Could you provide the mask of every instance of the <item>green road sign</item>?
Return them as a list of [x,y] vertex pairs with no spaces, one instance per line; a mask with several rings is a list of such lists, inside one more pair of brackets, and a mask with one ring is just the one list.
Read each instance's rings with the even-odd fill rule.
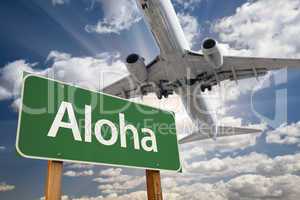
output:
[[24,157],[40,159],[81,162],[96,164],[104,164],[152,169],[178,171],[181,168],[180,163],[174,116],[173,113],[136,103],[123,99],[105,94],[84,89],[53,80],[33,75],[29,75],[24,78],[16,145],[17,151]]

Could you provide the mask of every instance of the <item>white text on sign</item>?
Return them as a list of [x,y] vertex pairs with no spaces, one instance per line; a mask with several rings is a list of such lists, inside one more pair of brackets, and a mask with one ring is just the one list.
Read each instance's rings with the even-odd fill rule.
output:
[[[120,136],[120,143],[122,148],[127,148],[126,134],[130,131],[133,135],[134,147],[135,150],[140,150],[141,148],[146,151],[151,152],[158,152],[158,151],[155,133],[151,129],[147,128],[141,128],[141,132],[146,134],[149,136],[145,136],[140,140],[137,128],[130,124],[125,124],[125,116],[123,113],[119,113],[119,131],[115,124],[109,120],[105,119],[98,120],[95,124],[94,129],[95,136],[98,142],[104,145],[110,146],[111,145],[115,145]],[[77,141],[82,141],[82,139],[77,122],[72,104],[68,102],[62,101],[54,120],[48,133],[47,136],[52,137],[56,137],[60,128],[72,129],[73,139]],[[91,114],[92,114],[90,105],[85,105],[85,125],[84,142],[88,143],[92,142],[92,123]],[[101,132],[103,126],[109,127],[111,131],[111,137],[108,139],[104,138]],[[64,122],[63,118],[66,112],[68,117],[69,122]]]

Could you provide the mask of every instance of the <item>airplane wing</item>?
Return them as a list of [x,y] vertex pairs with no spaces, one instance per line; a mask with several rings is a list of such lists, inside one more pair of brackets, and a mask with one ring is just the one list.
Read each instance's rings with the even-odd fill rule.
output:
[[233,136],[249,134],[253,134],[261,132],[261,130],[248,128],[233,127],[229,127],[221,126],[216,128],[219,130],[217,135],[215,135],[214,130],[217,130],[213,127],[214,128],[201,129],[179,140],[179,144],[181,144],[193,142],[202,140],[211,139],[217,137],[217,138],[222,137]]
[[[226,80],[232,80],[236,81],[242,79],[254,77],[258,77],[264,75],[269,71],[274,70],[285,68],[291,69],[300,67],[300,59],[291,59],[269,58],[247,57],[223,56],[223,65],[219,69],[215,69],[215,73],[212,72],[212,68],[207,62],[206,64],[208,69],[206,74],[203,79],[207,80],[207,84],[214,85],[221,81]],[[197,66],[202,65],[206,62],[204,56],[200,54],[193,53],[186,56],[187,62],[193,67],[192,71],[198,71]]]
[[133,81],[134,79],[129,75],[111,84],[106,87],[104,87],[101,91],[108,94],[124,98],[133,98],[139,96],[139,92],[140,93],[138,89],[139,86]]
[[132,98],[143,96],[144,94],[154,92],[155,87],[154,89],[153,85],[147,84],[148,83],[142,84],[143,85],[137,83],[132,75],[129,75],[103,88],[101,91],[102,92],[112,95],[127,99]]
[[273,70],[280,69],[286,67],[290,68],[293,67],[300,67],[300,59],[288,59],[272,58],[268,58],[248,57],[243,57],[225,56],[224,59],[224,63],[223,67],[226,69],[230,69],[232,66],[236,66],[239,69],[260,68],[264,68],[268,70]]

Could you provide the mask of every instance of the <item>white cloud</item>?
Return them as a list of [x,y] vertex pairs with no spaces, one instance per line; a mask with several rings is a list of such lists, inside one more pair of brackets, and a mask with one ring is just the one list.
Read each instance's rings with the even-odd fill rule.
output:
[[268,159],[269,158],[265,155],[255,153],[251,153],[251,154],[245,156],[229,157],[222,158],[222,159],[218,158],[214,158],[210,160],[200,161],[195,161],[190,163],[185,166],[185,168],[187,172],[196,173],[200,173],[204,175],[202,176],[209,177],[219,177],[219,178],[228,176],[232,176],[237,175],[243,173],[248,173],[255,172],[257,164],[261,161]]
[[133,190],[144,183],[145,183],[145,179],[144,177],[128,175],[126,174],[122,174],[122,169],[120,168],[109,168],[100,172],[100,177],[96,178],[93,179],[94,182],[100,183],[101,184],[97,187],[102,193],[107,195],[112,194],[123,194],[129,190]]
[[298,194],[299,196],[298,185],[300,180],[299,176],[288,175],[275,177],[266,177],[259,175],[243,175],[232,179],[227,182],[221,181],[214,183],[202,183],[186,184],[178,186],[178,185],[171,184],[171,187],[167,188],[164,192],[166,194],[170,193],[176,196],[176,200],[183,200],[187,199],[194,200],[201,198],[202,199],[226,200],[241,199],[253,200],[264,199],[270,199],[274,198],[283,199],[295,200]]
[[300,194],[299,189],[300,177],[298,176],[288,175],[269,178],[267,177],[256,175],[246,175],[235,178],[226,183],[227,189],[227,195],[229,199],[281,199],[294,200],[298,198]]
[[[206,199],[222,200],[243,199],[252,200],[277,198],[282,199],[294,200],[299,194],[299,185],[300,177],[292,174],[297,174],[300,170],[300,154],[279,156],[272,158],[266,155],[257,153],[252,153],[242,156],[219,158],[214,158],[209,160],[199,161],[191,159],[189,166],[190,171],[184,170],[184,173],[162,173],[162,181],[164,198],[172,200],[183,200],[187,199],[194,200],[201,198]],[[141,200],[146,198],[146,192],[137,190],[142,186],[145,187],[145,176],[135,176],[128,174],[124,174],[123,171],[117,168],[109,168],[98,178],[92,179],[96,182],[101,183],[98,187],[101,192],[104,196],[73,198],[71,199],[86,200],[99,200],[97,199],[107,200],[118,199],[123,200],[132,199]],[[234,177],[228,179],[228,181],[223,180],[224,177]],[[126,193],[129,191],[134,191],[136,192]]]
[[0,69],[0,100],[10,99],[11,98],[16,97],[19,95],[21,87],[22,75],[23,71],[31,72],[35,71],[39,71],[38,70],[34,70],[34,66],[36,66],[36,63],[31,63],[33,64],[28,63],[24,60],[18,60],[9,63],[4,66],[4,67]]
[[247,55],[278,57],[300,57],[300,42],[296,39],[300,32],[300,15],[299,11],[300,7],[300,2],[297,0],[277,0],[274,4],[274,0],[266,0],[262,1],[250,1],[244,4],[236,10],[236,13],[232,16],[223,18],[216,23],[213,30],[218,33],[222,42],[228,43],[236,49],[230,48],[229,53],[239,54],[236,50],[242,54]]
[[[221,181],[214,183],[192,183],[179,185],[174,179],[166,178],[162,179],[163,189],[163,195],[165,199],[174,200],[187,200],[185,199],[194,200],[202,199],[225,200],[245,199],[249,200],[270,199],[275,199],[294,200],[298,198],[300,194],[299,192],[300,176],[288,175],[271,177],[267,177],[259,175],[247,175],[243,175],[232,179],[227,182]],[[113,195],[109,197],[88,197],[76,198],[76,200],[99,200],[97,199],[106,200],[142,200],[147,198],[145,191],[137,191],[119,196],[113,193]]]
[[122,180],[119,181],[121,182],[115,182],[108,184],[100,184],[98,187],[98,188],[101,192],[105,194],[109,194],[113,193],[120,194],[127,192],[129,190],[133,190],[137,188],[139,186],[145,183],[145,177],[141,177],[137,176],[135,177],[131,177],[131,179],[126,181]]
[[181,5],[180,9],[190,10],[194,10],[196,6],[200,4],[203,1],[201,0],[174,0],[175,3],[179,4],[180,7]]
[[102,20],[98,21],[96,25],[87,25],[84,29],[88,32],[94,32],[102,34],[103,33],[113,33],[120,34],[121,31],[125,30],[129,30],[130,27],[141,20],[143,18],[142,17],[138,9],[135,1],[131,0],[111,0],[107,1],[99,1],[101,2],[103,7],[104,17]]
[[[295,173],[299,171],[299,155],[289,156],[291,155],[277,157],[273,159],[263,154],[252,153],[248,155],[233,157],[227,157],[223,159],[216,158],[205,161],[192,161],[190,164],[190,170],[191,170],[175,176],[168,174],[166,178],[163,179],[164,191],[169,195],[176,196],[172,199],[184,199],[188,197],[196,199],[196,195],[191,197],[187,193],[181,194],[174,193],[174,187],[184,187],[188,191],[192,190],[190,189],[189,184],[209,178],[218,178],[232,176],[236,176],[247,173],[257,173],[263,176],[274,176],[283,175],[291,173]],[[126,181],[131,179],[136,181],[141,184],[144,182],[144,177],[133,177],[129,175],[120,174],[117,176],[111,176],[115,178],[98,178],[93,180],[100,183],[110,183],[98,188],[103,191],[111,193],[119,193],[117,194],[125,193],[129,187],[124,187]],[[193,185],[195,188],[197,185],[197,190],[205,187],[207,192],[211,195],[216,195],[216,199],[220,194],[215,190],[210,190],[220,183],[221,182],[215,184]],[[282,169],[283,163],[287,164],[285,170]],[[205,191],[202,191],[201,195],[205,195]],[[272,170],[268,167],[272,166]]]
[[179,20],[185,34],[185,36],[191,47],[197,43],[198,41],[199,43],[200,35],[200,26],[196,18],[195,17],[190,15],[191,14],[184,13],[180,13],[176,16],[178,16]]
[[197,146],[194,147],[193,145],[193,147],[182,152],[182,155],[185,160],[187,160],[198,157],[205,156],[206,154],[206,150],[205,152],[204,148]]
[[100,173],[101,176],[109,177],[113,177],[121,175],[122,169],[120,168],[109,168],[105,170],[102,170]]
[[284,124],[280,126],[274,130],[269,131],[268,130],[266,139],[267,143],[287,144],[296,144],[300,145],[300,121],[296,123],[286,124]]
[[46,61],[50,61],[53,60],[54,62],[66,60],[70,59],[72,56],[70,54],[62,52],[56,51],[51,51],[48,55]]
[[300,154],[298,153],[299,154],[290,155],[278,156],[273,159],[267,159],[263,161],[259,162],[259,163],[256,168],[256,172],[260,174],[262,174],[266,176],[276,176],[288,174],[298,173],[300,170]]
[[68,163],[64,162],[64,165],[66,165],[66,168],[69,169],[90,169],[94,167],[94,165],[88,164],[74,163]]
[[230,44],[226,43],[220,43],[222,42],[218,43],[220,50],[221,51],[223,55],[228,56],[246,56],[246,57],[251,55],[251,51],[248,49],[237,49],[233,48]]
[[72,200],[143,200],[147,198],[146,193],[145,191],[136,191],[128,194],[126,194],[119,196],[116,194],[112,194],[105,197],[101,196],[93,197],[87,197],[75,198]]
[[110,53],[112,54],[104,53],[100,54],[96,57],[73,57],[69,54],[56,51],[51,51],[48,56],[47,60],[50,65],[49,67],[43,70],[33,68],[38,64],[36,63],[28,63],[24,60],[19,60],[9,63],[0,69],[0,100],[9,99],[16,99],[12,105],[14,109],[17,109],[20,102],[19,98],[20,94],[22,79],[22,72],[25,71],[32,73],[38,74],[73,84],[79,85],[79,86],[95,90],[99,90],[105,86],[114,82],[123,77],[128,75],[128,72],[124,63],[120,59],[119,53]]
[[73,57],[65,53],[61,53],[56,51],[51,51],[47,59],[53,60],[53,65],[43,72],[47,75],[51,77],[55,77],[55,79],[60,80],[78,85],[90,89],[99,90],[103,87],[111,83],[128,74],[125,64],[120,60],[120,55],[117,53],[113,54],[104,53],[97,56],[99,57]]
[[199,180],[206,178],[216,178],[221,179],[224,177],[231,177],[249,173],[259,174],[265,176],[276,176],[296,173],[300,171],[300,154],[289,155],[279,156],[272,158],[264,154],[260,154],[253,152],[248,155],[232,157],[230,156],[223,158],[214,158],[210,160],[185,162],[184,170],[189,173],[197,174]]
[[3,89],[0,85],[0,100],[1,100],[5,99],[10,98],[11,94],[4,88]]
[[0,146],[0,152],[3,151],[7,150],[6,149],[6,147],[4,146]]
[[10,191],[15,189],[15,186],[13,185],[5,184],[7,183],[4,182],[0,183],[0,192],[5,192]]
[[78,171],[69,170],[64,173],[65,176],[74,177],[90,176],[94,175],[94,174],[93,170],[90,170]]
[[99,177],[92,180],[99,183],[107,183],[122,182],[128,181],[133,178],[131,177],[133,176],[123,175],[122,173],[122,175],[107,177]]

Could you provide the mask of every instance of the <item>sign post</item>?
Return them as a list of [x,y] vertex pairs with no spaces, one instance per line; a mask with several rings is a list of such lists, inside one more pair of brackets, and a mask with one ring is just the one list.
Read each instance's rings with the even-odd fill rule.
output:
[[48,174],[46,188],[46,200],[59,200],[61,181],[62,165],[64,161],[137,168],[146,169],[147,184],[149,199],[154,200],[162,199],[159,170],[180,171],[181,167],[179,155],[174,113],[129,101],[125,99],[85,89],[36,75],[27,75],[24,79],[22,91],[22,97],[20,109],[16,142],[16,150],[22,156],[28,158],[50,160],[48,166]]
[[160,171],[156,170],[146,170],[146,176],[147,192],[148,200],[163,200],[161,185]]
[[60,200],[61,198],[61,181],[63,165],[63,162],[57,161],[48,161],[48,167],[46,183],[45,192],[45,199],[48,200]]

